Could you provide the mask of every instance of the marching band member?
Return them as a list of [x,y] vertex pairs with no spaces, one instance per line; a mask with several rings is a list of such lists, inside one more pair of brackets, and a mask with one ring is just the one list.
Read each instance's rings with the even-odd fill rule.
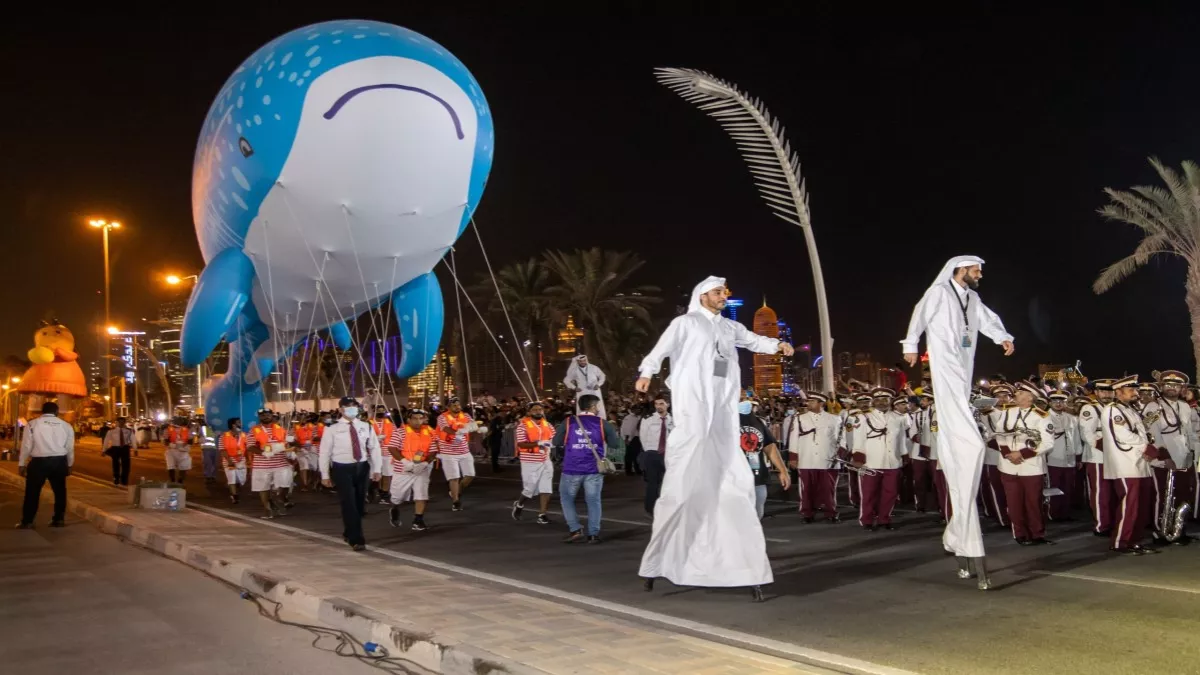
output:
[[876,388],[872,395],[875,407],[870,411],[859,416],[859,425],[855,431],[852,463],[857,467],[865,467],[871,470],[873,475],[860,476],[860,526],[872,532],[881,526],[888,531],[896,528],[891,522],[891,515],[897,500],[899,488],[899,476],[902,463],[904,437],[910,435],[907,416],[891,411],[891,403],[895,393],[885,388]]
[[389,482],[390,500],[389,522],[392,527],[401,527],[400,506],[407,501],[414,502],[414,516],[411,529],[415,531],[428,530],[423,518],[429,495],[429,486],[432,469],[432,459],[438,451],[438,442],[435,432],[426,423],[426,412],[414,407],[408,411],[406,424],[392,430],[384,449],[389,456],[384,458],[384,464],[391,464],[393,480]]
[[1004,382],[991,387],[991,396],[997,399],[996,407],[986,412],[986,444],[983,481],[980,489],[983,501],[985,515],[994,519],[1002,527],[1008,527],[1008,511],[1006,495],[998,466],[1000,461],[999,447],[996,437],[1000,432],[998,422],[1011,402],[1014,391],[1012,387]]
[[[868,394],[858,394],[854,399],[856,407],[848,410],[845,421],[843,447],[850,449],[856,446],[856,435],[864,433],[861,429],[862,418],[871,408],[872,396]],[[850,504],[855,507],[859,507],[861,503],[861,484],[859,474],[853,471],[848,471],[848,493]]]
[[903,415],[907,418],[906,428],[909,430],[901,440],[902,462],[897,504],[915,501],[914,492],[912,463],[911,456],[914,452],[916,445],[914,438],[917,432],[915,413],[910,407],[907,395],[902,392],[892,400],[892,411],[898,414]]
[[806,523],[813,523],[815,508],[822,507],[828,523],[841,522],[836,507],[835,489],[838,472],[832,460],[839,454],[838,439],[842,423],[840,416],[825,412],[824,407],[827,397],[817,392],[807,392],[805,402],[806,410],[793,416],[793,421],[789,428],[790,465],[797,470],[800,505],[799,510]]
[[[1181,399],[1181,392],[1189,382],[1188,376],[1180,371],[1170,370],[1159,373],[1162,398],[1145,406],[1144,420],[1153,436],[1156,447],[1167,450],[1171,458],[1151,462],[1155,480],[1155,500],[1153,522],[1156,539],[1161,539],[1164,533],[1158,531],[1164,509],[1175,510],[1181,504],[1191,504],[1196,487],[1192,470],[1197,442],[1197,432],[1190,407]],[[1173,471],[1175,478],[1175,493],[1171,504],[1166,504],[1167,481]],[[1184,536],[1173,543],[1180,544],[1186,543],[1188,537]]]
[[538,497],[539,501],[539,514],[536,522],[543,525],[551,523],[547,513],[553,490],[554,467],[551,456],[552,442],[556,429],[545,420],[545,408],[543,402],[535,400],[528,405],[528,415],[517,423],[514,432],[514,444],[520,460],[523,486],[520,498],[513,503],[511,515],[515,521],[520,519],[527,500]]
[[1105,480],[1104,464],[1106,455],[1102,446],[1103,432],[1101,427],[1105,407],[1113,398],[1112,379],[1102,379],[1092,382],[1097,401],[1088,400],[1082,405],[1079,415],[1079,436],[1082,449],[1082,458],[1087,478],[1087,492],[1089,507],[1093,515],[1093,532],[1095,536],[1104,537],[1110,536],[1113,524],[1113,503],[1112,482]]
[[437,425],[440,459],[444,475],[449,484],[453,511],[462,511],[461,499],[462,493],[470,483],[475,475],[474,456],[469,452],[468,434],[476,430],[476,425],[468,414],[464,413],[457,398],[451,397],[448,402],[450,408],[438,417]]
[[1063,392],[1054,392],[1049,395],[1051,409],[1049,420],[1054,429],[1053,446],[1046,458],[1050,486],[1063,491],[1062,495],[1050,497],[1047,514],[1050,519],[1056,521],[1069,520],[1074,492],[1077,462],[1083,450],[1078,439],[1079,428],[1077,418],[1065,409],[1070,396]]
[[1155,447],[1139,413],[1133,407],[1138,398],[1138,376],[1133,375],[1116,381],[1112,385],[1116,400],[1104,406],[1100,425],[1103,436],[1104,466],[1104,480],[1111,484],[1119,516],[1113,528],[1111,538],[1113,552],[1128,555],[1139,555],[1159,552],[1141,546],[1146,524],[1151,517],[1153,496],[1151,460],[1169,458],[1169,452]]
[[1046,539],[1042,514],[1042,494],[1045,470],[1045,456],[1053,447],[1055,429],[1049,419],[1049,414],[1033,407],[1034,400],[1042,393],[1032,382],[1022,381],[1016,387],[1016,405],[1005,407],[997,423],[999,429],[996,438],[1001,458],[997,467],[1004,488],[1013,535],[1018,544],[1025,546],[1051,543]]
[[919,397],[919,407],[914,416],[915,428],[915,439],[910,456],[913,475],[915,507],[918,513],[925,513],[932,492],[944,521],[943,498],[944,492],[944,475],[942,487],[939,491],[935,483],[936,457],[933,453],[936,442],[934,439],[935,433],[930,427],[934,420],[933,413],[934,394],[926,388]]

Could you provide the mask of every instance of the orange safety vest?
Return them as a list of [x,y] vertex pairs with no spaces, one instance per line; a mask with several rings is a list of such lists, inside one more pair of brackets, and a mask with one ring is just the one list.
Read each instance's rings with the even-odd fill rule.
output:
[[385,419],[381,422],[376,420],[371,422],[377,438],[381,438],[381,445],[386,444],[390,439],[395,429],[393,422],[389,419]]
[[322,438],[324,433],[325,427],[324,423],[318,423],[315,425],[313,439],[314,444],[319,443]]
[[245,434],[240,434],[235,438],[232,432],[227,431],[222,434],[222,448],[231,460],[235,462],[242,461],[246,450],[246,438]]
[[257,446],[264,450],[268,449],[271,442],[286,443],[286,434],[282,426],[275,424],[271,424],[271,435],[262,425],[256,425],[252,430]]
[[[543,419],[535,422],[531,417],[526,417],[521,420],[526,433],[526,440],[533,442],[549,441],[553,439],[555,431],[554,427],[548,423]],[[546,455],[544,449],[540,447],[530,448],[518,448],[519,453],[529,454],[542,456]]]
[[449,431],[443,431],[439,430],[442,440],[448,443],[454,442],[456,438],[456,432],[469,424],[472,418],[462,411],[456,416],[448,412],[445,414],[449,427]]
[[167,432],[167,440],[168,444],[182,443],[186,444],[190,438],[190,429],[186,427],[169,426]]
[[312,444],[314,435],[313,425],[306,423],[296,427],[295,432],[295,441],[298,446],[303,447]]
[[432,453],[431,449],[434,438],[433,431],[428,425],[422,425],[419,430],[415,430],[410,426],[406,424],[401,450],[402,457],[414,462],[425,462]]

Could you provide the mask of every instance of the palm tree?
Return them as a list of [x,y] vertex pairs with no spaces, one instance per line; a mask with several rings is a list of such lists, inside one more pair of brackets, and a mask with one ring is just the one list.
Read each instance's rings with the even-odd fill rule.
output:
[[1200,233],[1200,166],[1191,161],[1182,162],[1183,176],[1152,157],[1150,162],[1166,186],[1136,186],[1130,192],[1105,188],[1111,202],[1098,211],[1105,217],[1133,225],[1142,231],[1143,237],[1133,253],[1104,269],[1092,286],[1097,294],[1106,292],[1155,256],[1161,254],[1177,256],[1187,262],[1188,268],[1185,284],[1185,297],[1191,318],[1193,347],[1197,365],[1200,366]]
[[546,289],[546,295],[562,314],[572,314],[585,332],[585,348],[599,355],[609,369],[615,364],[615,354],[610,344],[602,338],[613,333],[614,326],[619,322],[632,321],[645,325],[650,323],[649,307],[658,302],[659,288],[652,286],[630,286],[630,278],[645,264],[636,254],[626,251],[612,251],[593,248],[571,252],[549,251],[544,254],[546,266],[554,278],[554,284]]

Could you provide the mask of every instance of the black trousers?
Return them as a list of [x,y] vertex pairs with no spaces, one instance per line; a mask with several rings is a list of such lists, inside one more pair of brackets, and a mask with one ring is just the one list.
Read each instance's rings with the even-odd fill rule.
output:
[[501,469],[500,462],[500,458],[502,447],[501,443],[491,443],[489,447],[492,467],[495,472]]
[[638,457],[642,454],[643,450],[640,439],[636,438],[630,440],[626,447],[624,458],[624,468],[627,475],[641,474],[642,470],[638,461]]
[[351,545],[366,544],[362,527],[362,520],[365,514],[365,505],[369,480],[370,466],[368,462],[358,462],[353,464],[331,463],[330,476],[339,498],[344,527],[343,535]]
[[645,451],[640,454],[641,465],[646,485],[644,504],[645,511],[649,514],[653,514],[655,504],[660,496],[665,470],[665,463],[661,453],[654,451]]
[[127,446],[120,447],[115,445],[107,451],[112,463],[113,481],[121,485],[128,485],[128,481],[131,467],[131,448]]
[[66,481],[68,468],[66,455],[53,457],[35,457],[30,459],[27,465],[26,483],[21,523],[32,524],[38,511],[40,494],[45,483],[49,481],[54,497],[53,521],[60,521],[64,519],[67,502]]

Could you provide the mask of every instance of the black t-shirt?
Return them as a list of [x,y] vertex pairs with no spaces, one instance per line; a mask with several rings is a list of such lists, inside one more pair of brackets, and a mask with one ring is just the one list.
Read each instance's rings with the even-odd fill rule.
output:
[[768,463],[764,450],[769,445],[775,444],[776,440],[762,420],[751,414],[741,414],[740,419],[740,448],[744,453],[754,475],[755,485],[767,485],[769,476]]

